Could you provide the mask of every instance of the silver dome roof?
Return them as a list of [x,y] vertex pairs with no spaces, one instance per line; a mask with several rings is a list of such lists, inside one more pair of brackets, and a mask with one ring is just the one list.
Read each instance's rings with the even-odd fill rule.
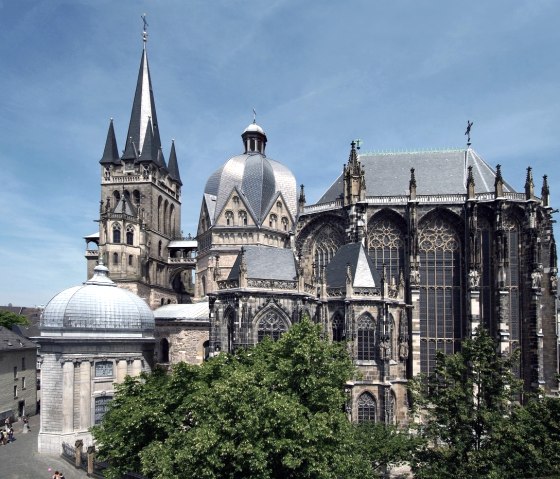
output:
[[153,313],[146,303],[134,293],[118,287],[108,276],[108,269],[102,265],[98,265],[94,270],[94,276],[82,285],[73,287],[65,290],[53,297],[46,306],[42,314],[40,325],[42,331],[57,329],[71,329],[113,331],[121,330],[140,332],[154,331],[154,317]]
[[280,163],[271,159],[260,153],[252,152],[236,156],[231,158],[212,174],[208,180],[204,192],[217,198],[213,222],[218,217],[230,196],[232,191],[236,187],[245,198],[260,224],[279,191],[283,195],[292,216],[296,217],[296,179],[290,170]]

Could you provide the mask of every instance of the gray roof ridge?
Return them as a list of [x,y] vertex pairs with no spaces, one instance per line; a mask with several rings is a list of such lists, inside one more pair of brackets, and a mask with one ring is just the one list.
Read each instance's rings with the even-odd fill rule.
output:
[[409,149],[395,150],[391,149],[385,150],[376,150],[364,152],[360,151],[358,158],[362,156],[385,155],[383,156],[406,154],[431,153],[457,152],[466,150],[466,148],[460,147],[446,147],[442,148],[436,148],[414,149]]

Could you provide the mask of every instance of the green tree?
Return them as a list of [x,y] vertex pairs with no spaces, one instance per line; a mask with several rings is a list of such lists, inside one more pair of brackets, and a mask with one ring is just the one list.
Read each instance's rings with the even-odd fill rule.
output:
[[450,477],[471,478],[501,477],[501,451],[497,444],[496,435],[504,426],[515,407],[514,396],[519,390],[520,384],[512,374],[513,358],[498,356],[496,344],[487,331],[479,327],[472,339],[463,342],[461,352],[451,355],[438,354],[434,371],[426,377],[414,382],[415,397],[423,418],[422,436],[427,439],[427,444],[416,451],[413,462],[414,475],[420,479]]
[[28,319],[24,316],[8,311],[0,311],[0,326],[6,327],[7,329],[11,329],[14,324],[28,325],[29,323]]
[[354,368],[344,346],[321,340],[318,327],[305,319],[291,328],[278,342],[264,341],[253,348],[230,355],[222,354],[199,366],[177,365],[169,375],[157,372],[138,379],[128,379],[119,388],[102,424],[93,428],[93,433],[100,446],[100,456],[110,461],[107,477],[114,478],[129,470],[136,470],[155,478],[166,479],[196,477],[203,479],[226,478],[314,478],[360,478],[372,476],[371,461],[364,457],[355,426],[348,421],[344,409],[345,402],[344,383],[354,375]]

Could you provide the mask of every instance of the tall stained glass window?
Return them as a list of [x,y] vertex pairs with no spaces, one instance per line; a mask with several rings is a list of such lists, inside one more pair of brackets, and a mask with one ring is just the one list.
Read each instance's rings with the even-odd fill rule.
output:
[[329,226],[325,226],[319,231],[314,244],[314,251],[315,273],[318,277],[321,274],[323,267],[326,267],[333,257],[338,249],[343,245],[343,239],[341,233]]
[[367,238],[369,254],[373,260],[378,271],[381,272],[385,263],[387,269],[388,279],[394,278],[398,282],[400,272],[404,270],[404,240],[402,232],[393,221],[386,218],[380,218],[372,221],[368,227],[368,236]]
[[459,237],[450,224],[440,218],[433,218],[422,226],[419,233],[420,277],[420,332],[421,372],[430,373],[435,365],[436,351],[441,351],[447,354],[452,354],[458,350],[463,331],[463,310],[461,300],[461,262]]
[[259,321],[258,326],[258,342],[260,342],[266,337],[268,337],[275,341],[279,339],[283,333],[287,331],[288,325],[284,319],[280,317],[276,311],[272,310],[265,313],[263,318]]
[[372,316],[368,313],[364,313],[358,318],[357,325],[357,360],[375,360],[375,322]]

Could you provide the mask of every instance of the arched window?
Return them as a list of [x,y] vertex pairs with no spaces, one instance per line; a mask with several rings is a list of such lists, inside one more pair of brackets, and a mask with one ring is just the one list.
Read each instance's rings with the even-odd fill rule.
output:
[[168,211],[168,202],[169,201],[165,200],[163,208],[163,230],[164,234],[168,234],[168,217],[167,219]]
[[238,215],[240,222],[240,224],[246,226],[247,224],[247,215],[246,211],[242,210],[240,211],[239,211]]
[[375,360],[375,322],[372,316],[368,313],[364,313],[358,318],[357,325],[357,347],[358,351],[357,356],[358,360]]
[[282,225],[283,232],[284,231],[288,231],[289,222],[287,217],[282,217],[281,221]]
[[121,195],[119,191],[114,189],[113,196],[115,200],[115,205],[116,207],[120,199]]
[[234,216],[233,212],[228,210],[228,211],[225,212],[226,225],[229,226],[233,226],[234,222]]
[[128,265],[131,266],[133,265],[133,257],[134,256],[130,255],[128,257]]
[[114,223],[113,226],[113,243],[120,243],[121,241],[121,229],[120,224],[116,223]]
[[161,352],[160,361],[162,363],[169,363],[169,342],[167,338],[163,338],[160,343],[160,354]]
[[172,237],[176,234],[175,213],[175,207],[172,203],[170,206],[169,213],[169,233]]
[[325,226],[318,233],[314,246],[315,275],[316,274],[318,278],[322,273],[322,269],[327,266],[337,251],[343,243],[343,237],[341,233],[329,226]]
[[115,252],[114,254],[113,252],[113,265],[118,265],[119,263],[119,254]]
[[370,422],[377,423],[377,406],[375,398],[369,393],[365,392],[359,396],[357,403],[358,415],[358,423]]
[[126,199],[130,199],[130,192],[127,190],[124,191],[124,196]]
[[277,226],[277,215],[273,214],[271,214],[269,218],[269,227],[274,228],[278,227]]
[[133,200],[136,205],[138,205],[140,204],[140,200],[141,196],[139,190],[134,190],[133,193]]
[[277,209],[281,211],[282,209],[282,203],[281,201],[277,201],[276,205]]
[[419,233],[420,279],[420,364],[422,373],[430,373],[435,365],[435,357],[438,350],[451,355],[458,350],[463,330],[461,295],[461,266],[460,243],[458,235],[449,223],[438,217],[434,217],[421,227]]
[[240,204],[239,203],[239,197],[235,195],[235,196],[232,197],[233,203],[236,205]]
[[335,342],[339,342],[344,340],[344,319],[341,314],[337,312],[334,316],[332,320],[332,340]]
[[134,243],[134,228],[132,225],[128,225],[126,229],[126,244],[129,245],[133,245]]
[[405,257],[404,250],[404,237],[402,232],[395,223],[386,218],[382,218],[373,220],[368,227],[368,236],[367,238],[369,254],[373,260],[377,270],[381,272],[385,263],[387,269],[388,281],[394,278],[398,283],[400,273],[404,270],[404,261]]
[[157,216],[157,227],[158,231],[161,231],[161,224],[162,206],[163,200],[161,196],[158,197]]
[[281,318],[277,311],[271,310],[264,313],[264,316],[260,320],[258,324],[258,335],[257,339],[259,343],[266,337],[268,337],[275,341],[279,339],[283,333],[287,331],[288,326],[285,320]]

